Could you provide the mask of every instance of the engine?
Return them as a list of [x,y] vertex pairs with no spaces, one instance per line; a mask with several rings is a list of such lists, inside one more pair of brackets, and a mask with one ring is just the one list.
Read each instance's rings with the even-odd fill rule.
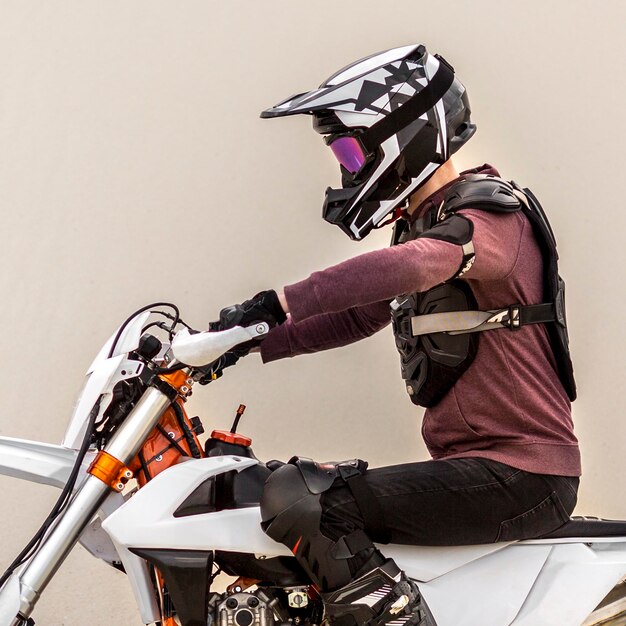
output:
[[258,588],[251,592],[240,592],[220,594],[214,592],[209,601],[209,626],[275,626],[282,624],[291,626],[296,625],[311,625],[320,622],[321,603],[317,601],[310,601],[306,587],[294,587],[292,588]]
[[275,622],[273,612],[270,606],[271,600],[258,592],[252,593],[217,594],[210,600],[209,605],[212,622],[215,626],[273,626]]

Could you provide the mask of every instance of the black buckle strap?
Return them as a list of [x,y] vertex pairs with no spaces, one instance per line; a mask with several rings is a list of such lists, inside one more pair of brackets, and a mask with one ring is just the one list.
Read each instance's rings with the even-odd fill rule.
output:
[[554,303],[544,303],[544,304],[520,306],[520,326],[542,323],[553,322],[557,321],[556,309]]
[[557,320],[554,302],[535,305],[525,305],[515,304],[496,312],[488,321],[488,323],[496,323],[511,330],[516,331],[529,324],[535,324],[553,322]]
[[521,317],[521,305],[512,305],[508,307],[508,319],[506,320],[506,324],[510,330],[517,330],[521,329],[522,324]]
[[501,324],[510,330],[520,330],[522,327],[522,317],[521,315],[522,309],[521,305],[517,304],[512,304],[509,308],[506,316],[502,319]]
[[340,538],[331,549],[332,556],[337,559],[346,559],[351,558],[363,551],[372,547],[372,539],[362,530],[358,529]]

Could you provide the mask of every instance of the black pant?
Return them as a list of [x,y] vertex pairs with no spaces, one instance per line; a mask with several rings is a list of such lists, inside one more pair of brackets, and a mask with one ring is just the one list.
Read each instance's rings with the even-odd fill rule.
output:
[[[551,532],[566,522],[575,507],[579,478],[535,474],[516,469],[501,463],[481,458],[464,458],[411,463],[368,470],[365,479],[384,514],[384,523],[391,543],[414,545],[463,545],[527,539]],[[339,479],[322,496],[321,532],[333,541],[358,529],[368,530],[362,513],[346,483]],[[355,576],[360,575],[364,567],[372,568],[373,545],[352,559],[350,568]],[[382,540],[370,531],[369,536],[374,541]]]

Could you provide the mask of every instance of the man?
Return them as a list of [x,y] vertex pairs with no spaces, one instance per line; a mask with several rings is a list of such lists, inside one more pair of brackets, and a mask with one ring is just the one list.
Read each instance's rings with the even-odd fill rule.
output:
[[220,328],[264,320],[273,328],[263,342],[243,344],[234,351],[237,358],[259,347],[264,362],[349,344],[373,334],[392,321],[406,387],[412,402],[427,407],[422,430],[433,460],[368,470],[363,460],[321,465],[300,457],[278,467],[267,481],[261,505],[264,531],[289,547],[321,590],[330,621],[338,626],[427,624],[428,616],[416,585],[372,543],[447,545],[507,541],[545,535],[566,522],[576,503],[580,458],[570,413],[575,387],[567,343],[563,285],[557,270],[554,238],[539,203],[530,192],[500,179],[497,170],[487,165],[459,174],[450,158],[474,133],[466,91],[446,61],[416,45],[386,51],[361,60],[337,72],[314,91],[295,96],[262,113],[262,118],[308,113],[341,165],[343,187],[327,190],[323,217],[358,241],[374,229],[395,221],[392,247],[357,256],[277,292],[268,290],[241,304],[221,311]]

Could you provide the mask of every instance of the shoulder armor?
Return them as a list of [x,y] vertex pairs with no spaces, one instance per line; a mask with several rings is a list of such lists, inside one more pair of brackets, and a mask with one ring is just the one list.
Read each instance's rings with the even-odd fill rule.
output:
[[444,197],[443,212],[450,213],[465,208],[473,208],[496,212],[514,212],[521,209],[521,202],[512,185],[508,182],[495,176],[474,174],[466,177],[451,186]]

